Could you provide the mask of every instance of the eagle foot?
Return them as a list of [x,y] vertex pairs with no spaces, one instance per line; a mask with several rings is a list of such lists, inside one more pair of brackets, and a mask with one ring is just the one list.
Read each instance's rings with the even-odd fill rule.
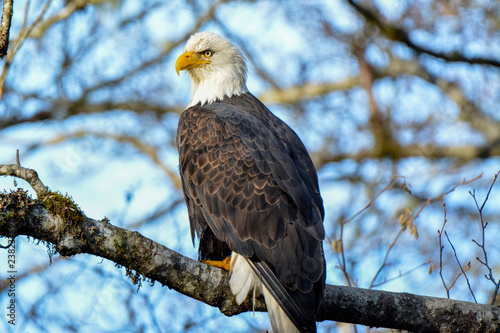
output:
[[230,270],[231,259],[230,255],[223,260],[222,261],[212,260],[202,260],[201,262],[209,265],[215,267],[221,268],[228,271]]

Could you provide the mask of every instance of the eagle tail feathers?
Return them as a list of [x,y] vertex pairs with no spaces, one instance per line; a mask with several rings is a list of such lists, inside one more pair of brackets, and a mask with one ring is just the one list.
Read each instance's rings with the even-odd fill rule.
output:
[[[253,262],[248,260],[249,264],[260,277],[264,289],[263,294],[269,293],[271,299],[277,303],[278,307],[282,314],[276,311],[273,315],[285,325],[289,320],[298,332],[305,333],[316,333],[316,324],[314,310],[314,295],[310,293],[305,294],[298,290],[294,291],[290,290],[286,290],[275,274],[265,262]],[[270,317],[273,317],[269,307],[268,297],[266,298],[266,303]],[[275,330],[274,326],[275,333],[282,332],[287,332],[290,330]],[[271,323],[274,322],[272,318]]]
[[263,286],[263,293],[265,300],[273,332],[278,333],[282,332],[291,333],[301,333],[283,310],[265,286]]
[[240,304],[244,302],[249,292],[253,289],[254,291],[254,298],[259,295],[260,295],[260,291],[257,283],[260,282],[258,278],[252,269],[248,264],[246,259],[242,256],[236,253],[237,252],[232,252],[231,258],[231,262],[230,273],[231,271],[230,286],[231,290],[236,299],[237,303]]
[[249,292],[253,290],[253,299],[262,293],[264,297],[267,306],[272,328],[274,333],[289,332],[316,332],[316,323],[314,319],[314,312],[305,315],[304,310],[311,310],[311,306],[307,299],[307,295],[301,295],[301,291],[287,291],[267,264],[260,262],[253,262],[233,251],[231,258],[231,270],[230,286],[238,304],[241,304],[247,297]]

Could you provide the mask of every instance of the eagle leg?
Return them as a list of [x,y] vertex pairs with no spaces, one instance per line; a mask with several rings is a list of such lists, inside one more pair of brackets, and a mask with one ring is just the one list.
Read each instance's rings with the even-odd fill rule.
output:
[[231,256],[229,256],[224,259],[225,260],[220,261],[216,260],[202,260],[201,262],[209,265],[215,267],[221,268],[228,271],[230,270],[231,260]]

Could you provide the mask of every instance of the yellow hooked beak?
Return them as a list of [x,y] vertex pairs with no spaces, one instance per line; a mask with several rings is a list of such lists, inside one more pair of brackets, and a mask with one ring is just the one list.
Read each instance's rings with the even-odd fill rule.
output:
[[177,74],[182,70],[186,70],[199,67],[204,64],[210,63],[210,61],[204,58],[200,54],[191,52],[185,52],[177,58],[175,66]]

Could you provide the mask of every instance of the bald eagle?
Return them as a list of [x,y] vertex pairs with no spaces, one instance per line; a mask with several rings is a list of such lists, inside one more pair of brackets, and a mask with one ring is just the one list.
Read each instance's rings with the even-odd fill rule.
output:
[[191,80],[192,98],[187,108],[180,117],[176,139],[180,160],[180,170],[184,195],[188,210],[193,243],[196,235],[199,240],[199,260],[230,270],[230,287],[239,305],[250,295],[264,294],[273,332],[316,332],[316,314],[323,292],[326,274],[322,243],[324,236],[323,218],[324,210],[315,168],[305,147],[295,132],[266,108],[246,87],[246,64],[238,48],[219,35],[209,32],[201,32],[190,37],[183,52],[176,62],[176,71],[187,70]]

